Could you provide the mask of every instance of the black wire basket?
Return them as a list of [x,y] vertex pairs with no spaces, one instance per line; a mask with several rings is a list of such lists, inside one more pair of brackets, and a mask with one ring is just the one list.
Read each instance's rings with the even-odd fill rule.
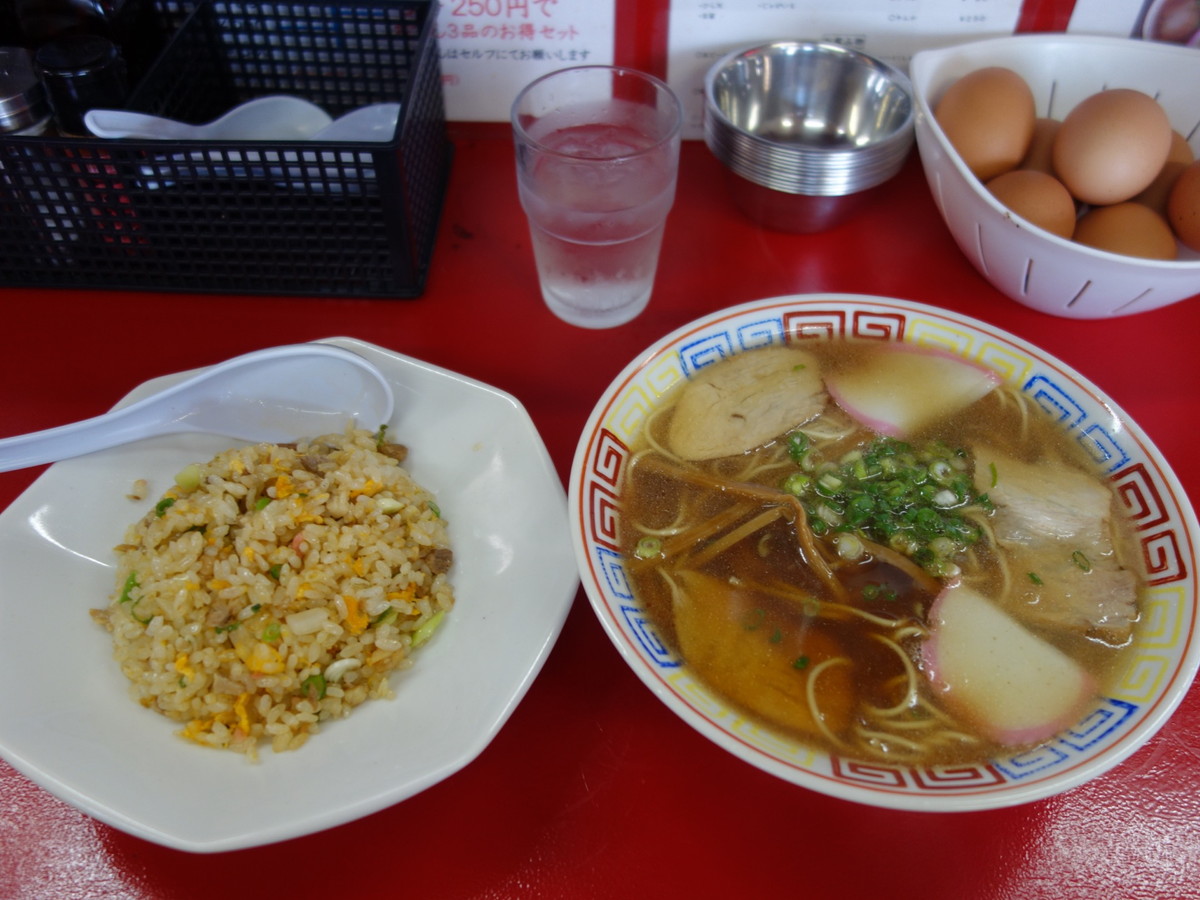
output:
[[353,297],[414,297],[423,292],[453,153],[447,136],[435,32],[436,4],[427,0],[350,0],[345,5],[254,3],[200,0],[128,97],[127,108],[193,123],[206,123],[250,98],[287,93],[315,103],[334,117],[369,104],[399,103],[396,129],[388,141],[190,141],[0,136],[0,282],[11,285]]

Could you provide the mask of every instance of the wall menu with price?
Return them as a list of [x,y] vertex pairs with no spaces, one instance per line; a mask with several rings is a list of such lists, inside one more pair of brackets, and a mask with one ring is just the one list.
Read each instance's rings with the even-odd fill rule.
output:
[[590,63],[627,65],[663,77],[685,102],[685,138],[699,138],[704,74],[713,61],[730,50],[775,39],[831,40],[869,53],[904,69],[916,50],[1023,31],[1079,31],[1140,36],[1141,22],[1165,16],[1171,3],[1191,5],[1195,0],[506,0],[441,0],[436,22],[448,118],[453,121],[506,122],[515,94],[532,79],[559,68]]
[[526,83],[541,75],[567,66],[614,63],[616,0],[441,0],[436,24],[448,119],[459,121],[506,121],[514,97]]

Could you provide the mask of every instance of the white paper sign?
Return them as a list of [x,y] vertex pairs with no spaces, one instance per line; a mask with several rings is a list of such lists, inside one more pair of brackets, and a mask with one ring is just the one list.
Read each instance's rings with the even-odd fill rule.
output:
[[685,105],[685,138],[702,138],[703,77],[712,64],[729,51],[775,40],[831,41],[865,52],[906,71],[912,55],[919,50],[1015,32],[1023,0],[831,0],[815,3],[810,0],[670,0],[668,80]]
[[447,117],[451,121],[507,122],[511,105],[519,90],[540,75],[569,66],[589,64],[612,64],[614,57],[615,27],[615,0],[441,0],[436,24]]

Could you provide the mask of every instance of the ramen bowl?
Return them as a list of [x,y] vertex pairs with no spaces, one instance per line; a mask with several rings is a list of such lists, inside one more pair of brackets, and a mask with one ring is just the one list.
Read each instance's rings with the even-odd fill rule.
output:
[[[1181,484],[1145,434],[1093,384],[1069,367],[1017,337],[970,318],[914,302],[855,295],[803,295],[768,299],[719,311],[676,330],[646,349],[616,377],[594,408],[578,444],[568,484],[570,527],[582,581],[594,612],[622,658],[665,706],[699,733],[743,761],[792,784],[836,797],[875,806],[918,811],[965,811],[1012,806],[1057,794],[1102,774],[1133,753],[1161,727],[1185,695],[1200,663],[1195,550],[1200,530]],[[1112,487],[1118,514],[1127,520],[1143,585],[1138,623],[1116,669],[1079,717],[1050,737],[979,761],[946,765],[912,765],[870,760],[826,750],[762,724],[710,688],[678,653],[632,585],[634,560],[621,539],[634,528],[624,517],[626,476],[644,424],[670,401],[676,389],[725,358],[762,348],[805,347],[842,337],[889,341],[963,360],[991,371],[1000,382],[1022,396],[1031,413],[1078,442],[1086,467]]]
[[1180,244],[1176,260],[1144,259],[1100,250],[1062,238],[1009,213],[967,168],[934,118],[932,111],[948,86],[966,73],[989,66],[1007,67],[1022,76],[1034,94],[1037,116],[1062,120],[1081,100],[1105,88],[1131,88],[1156,97],[1176,130],[1186,136],[1193,150],[1200,154],[1200,93],[1193,88],[1200,78],[1200,52],[1181,46],[1123,38],[1054,34],[1028,35],[985,40],[916,53],[909,68],[917,103],[916,143],[935,203],[960,250],[993,286],[1018,303],[1058,317],[1085,319],[1109,318],[1154,310],[1200,294],[1200,254]]
[[850,217],[874,197],[876,188],[896,174],[913,145],[914,102],[908,77],[875,57],[832,43],[781,40],[730,52],[709,67],[704,84],[704,139],[711,152],[725,167],[730,194],[743,213],[760,224],[777,230],[804,233],[829,229]]

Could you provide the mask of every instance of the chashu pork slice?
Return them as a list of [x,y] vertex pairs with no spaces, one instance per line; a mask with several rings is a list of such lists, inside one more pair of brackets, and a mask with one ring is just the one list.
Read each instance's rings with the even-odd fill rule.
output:
[[975,453],[975,478],[977,489],[987,494],[996,508],[992,523],[998,543],[1008,554],[1014,594],[1004,601],[1012,613],[1029,624],[1078,633],[1116,646],[1129,640],[1137,614],[1138,577],[1119,562],[1114,549],[1113,495],[1101,481],[1055,460],[1032,464],[978,448]]
[[806,351],[784,346],[747,351],[703,369],[683,387],[670,423],[667,442],[672,452],[687,460],[713,459],[747,452],[816,417],[828,401],[816,357]]

